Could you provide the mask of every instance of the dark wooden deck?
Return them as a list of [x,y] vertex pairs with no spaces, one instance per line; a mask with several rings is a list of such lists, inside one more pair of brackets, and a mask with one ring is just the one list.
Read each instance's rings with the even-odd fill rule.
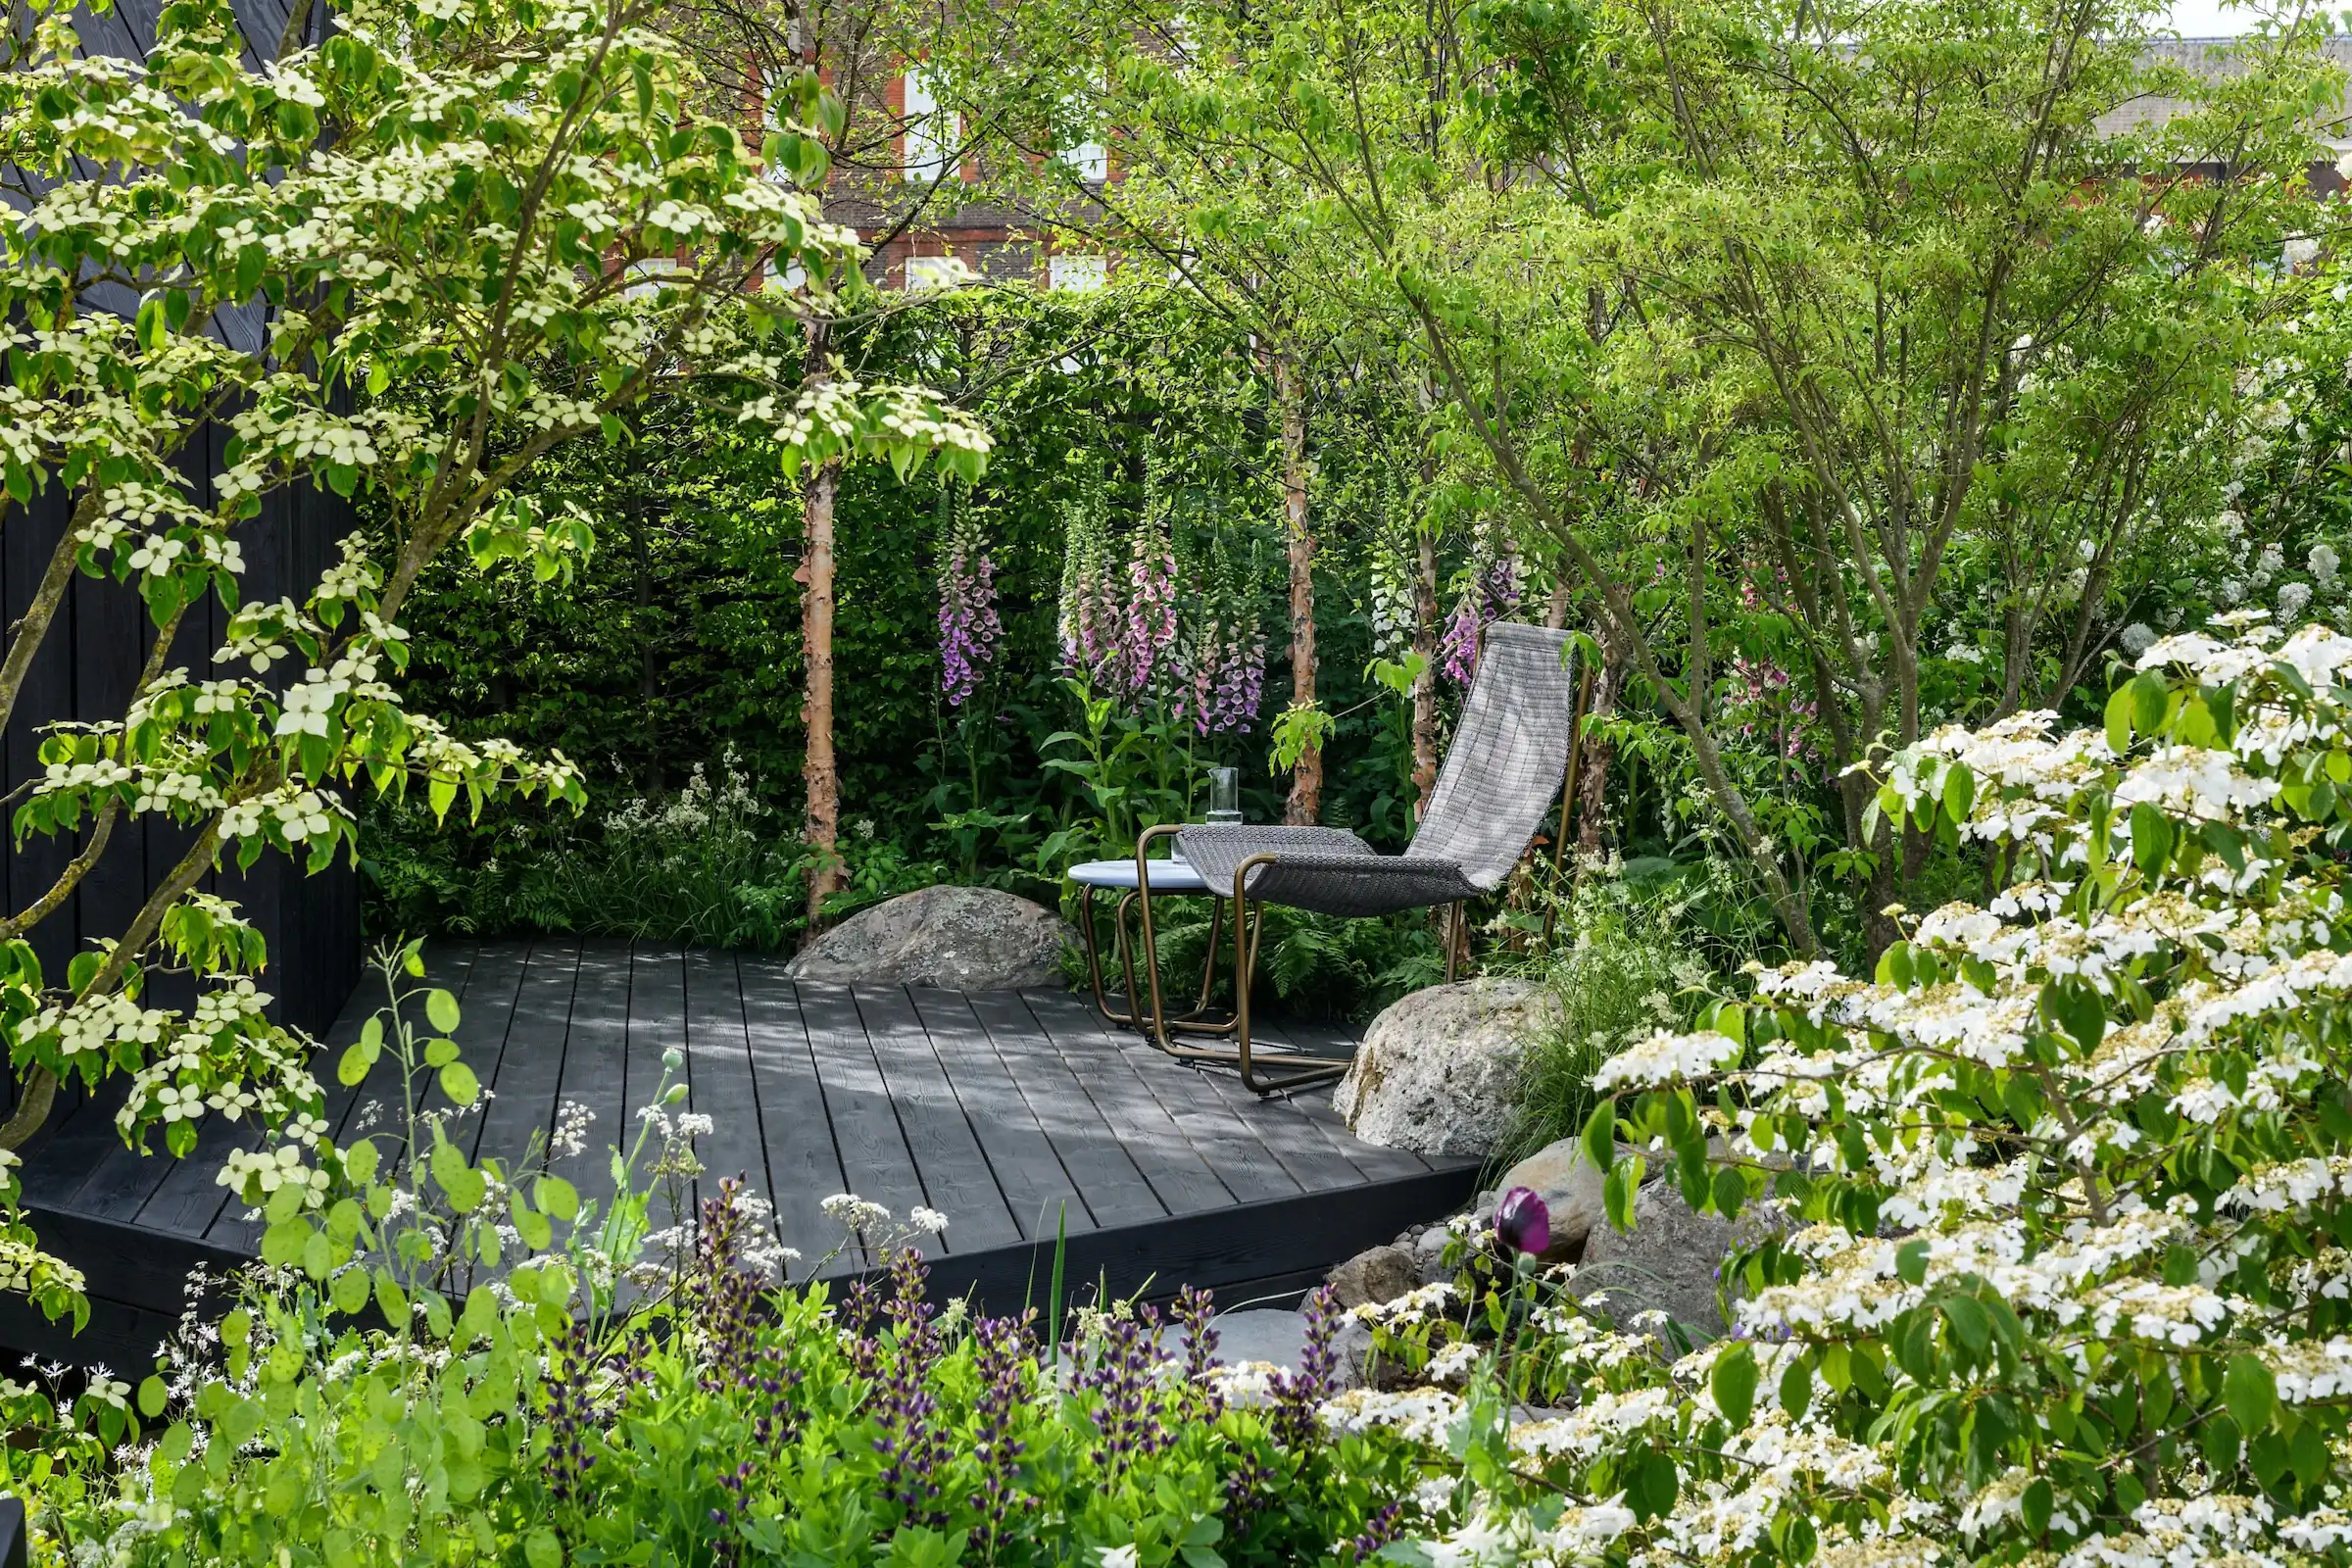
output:
[[[1070,1286],[1168,1294],[1184,1283],[1212,1287],[1222,1302],[1299,1290],[1345,1256],[1459,1205],[1473,1190],[1476,1161],[1435,1161],[1356,1142],[1328,1108],[1328,1092],[1261,1102],[1226,1073],[1181,1065],[1102,1021],[1077,994],[793,984],[777,956],[589,941],[445,944],[429,952],[432,979],[459,994],[465,1017],[457,1038],[490,1095],[482,1110],[452,1125],[473,1153],[514,1159],[568,1101],[595,1113],[588,1152],[558,1166],[590,1198],[610,1193],[609,1150],[659,1092],[665,1050],[683,1049],[689,1108],[713,1119],[699,1148],[709,1184],[738,1172],[774,1204],[781,1240],[813,1265],[842,1239],[818,1205],[831,1193],[854,1192],[902,1213],[921,1203],[948,1215],[946,1232],[924,1240],[938,1288],[1003,1308],[1044,1299],[1059,1229]],[[77,1357],[141,1368],[178,1305],[192,1265],[231,1266],[255,1255],[259,1226],[216,1179],[223,1154],[252,1131],[215,1118],[187,1160],[134,1154],[122,1147],[106,1099],[62,1113],[26,1160],[25,1196],[43,1242],[86,1271],[96,1310],[90,1330],[70,1348]],[[329,1123],[341,1139],[390,1121],[388,1062],[357,1090],[334,1086],[333,1062],[381,999],[371,975],[344,1009],[321,1053]],[[66,1344],[14,1302],[0,1308],[0,1346],[59,1353]],[[1348,1049],[1336,1032],[1273,1029],[1271,1041],[1313,1052]]]

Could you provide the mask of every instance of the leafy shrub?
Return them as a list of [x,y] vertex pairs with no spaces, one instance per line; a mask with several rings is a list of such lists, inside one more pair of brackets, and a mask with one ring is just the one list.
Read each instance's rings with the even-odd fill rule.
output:
[[[1415,1562],[1748,1560],[1830,1564],[2337,1561],[2352,1533],[2340,1478],[2352,1394],[2352,936],[2343,918],[2341,847],[2352,837],[2352,638],[2311,626],[2286,641],[2253,625],[2233,644],[2195,633],[2156,641],[2107,706],[2105,728],[2056,734],[2053,714],[2029,712],[1976,733],[1947,728],[1894,758],[1873,808],[1999,856],[2007,875],[1987,908],[1953,903],[1920,919],[1863,982],[1820,962],[1758,972],[1754,1001],[1711,1007],[1702,1032],[1661,1032],[1608,1062],[1586,1137],[1620,1227],[1650,1159],[1693,1206],[1727,1216],[1762,1203],[1765,1237],[1724,1266],[1735,1333],[1685,1356],[1594,1318],[1529,1263],[1477,1275],[1460,1318],[1394,1313],[1385,1333],[1402,1356],[1470,1379],[1466,1392],[1392,1399],[1395,1418],[1446,1436],[1477,1479],[1393,1553]],[[1569,1408],[1555,1419],[1513,1422],[1512,1396]]]
[[[657,798],[626,796],[595,821],[577,823],[543,813],[503,812],[466,838],[451,834],[415,808],[382,812],[364,866],[373,884],[372,917],[404,926],[483,935],[537,931],[774,951],[792,944],[806,927],[807,850],[722,753],[715,781],[696,763],[681,790]],[[885,898],[951,879],[956,872],[944,862],[908,860],[901,844],[856,822],[842,845],[849,882],[826,906],[836,919]],[[1037,881],[999,869],[975,879],[1036,891]]]
[[1527,1061],[1515,1128],[1496,1160],[1507,1164],[1582,1128],[1593,1107],[1591,1079],[1615,1053],[1662,1027],[1687,1027],[1713,977],[1685,921],[1689,900],[1678,895],[1679,876],[1662,888],[1656,879],[1632,880],[1623,863],[1613,859],[1587,864],[1563,901],[1558,925],[1569,934],[1567,943],[1531,966],[1558,997],[1559,1023],[1535,1044]]

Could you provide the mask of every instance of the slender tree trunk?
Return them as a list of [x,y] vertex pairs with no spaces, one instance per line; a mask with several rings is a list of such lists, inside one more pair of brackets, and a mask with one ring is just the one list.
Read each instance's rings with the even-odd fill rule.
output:
[[838,855],[839,817],[839,779],[834,741],[834,671],[835,507],[840,473],[838,462],[828,461],[809,473],[806,500],[804,560],[796,575],[803,584],[803,626],[806,689],[803,714],[806,737],[804,772],[807,799],[804,841],[814,857],[808,893],[808,940],[819,933],[823,901],[842,886],[842,863]]
[[[819,935],[823,902],[842,886],[842,863],[839,857],[839,778],[834,742],[835,510],[840,474],[839,460],[828,460],[808,473],[806,492],[804,556],[795,577],[803,586],[803,636],[805,666],[805,843],[813,856],[808,891],[806,943]],[[810,325],[805,379],[813,387],[828,376],[829,332],[823,322]]]
[[628,509],[634,570],[634,618],[639,651],[640,720],[643,725],[645,756],[642,772],[642,787],[649,796],[660,793],[665,782],[661,753],[658,709],[659,682],[656,650],[651,622],[654,604],[646,534],[648,500],[640,496]]
[[1413,586],[1413,649],[1423,662],[1412,689],[1413,782],[1416,792],[1414,811],[1417,822],[1425,812],[1436,783],[1439,768],[1438,748],[1439,713],[1437,698],[1437,669],[1439,622],[1437,596],[1437,552],[1434,531],[1418,526],[1416,534],[1418,548]]
[[[1578,783],[1580,830],[1578,846],[1581,853],[1596,855],[1602,851],[1609,770],[1613,756],[1613,745],[1598,735],[1588,735],[1583,750],[1582,775]],[[1590,718],[1612,713],[1626,679],[1628,659],[1605,634],[1601,640],[1604,657],[1593,686],[1588,713]]]
[[[1316,697],[1317,668],[1312,579],[1313,540],[1309,530],[1306,416],[1303,392],[1288,360],[1277,355],[1273,361],[1274,381],[1280,411],[1290,596],[1291,659],[1295,704],[1311,704]],[[1311,825],[1319,821],[1323,769],[1319,747],[1304,753],[1295,770],[1284,820],[1291,825]]]

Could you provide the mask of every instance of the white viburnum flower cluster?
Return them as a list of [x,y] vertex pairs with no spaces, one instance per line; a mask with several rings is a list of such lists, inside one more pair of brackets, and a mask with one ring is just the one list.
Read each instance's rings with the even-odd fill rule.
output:
[[[1584,1139],[1612,1168],[1641,1160],[1702,1211],[1742,1215],[1753,1242],[1722,1270],[1732,1335],[1676,1358],[1659,1338],[1609,1328],[1557,1272],[1519,1271],[1442,1313],[1459,1326],[1418,1366],[1450,1388],[1348,1393],[1325,1408],[1335,1431],[1391,1427],[1465,1461],[1389,1554],[1430,1563],[1880,1564],[2046,1563],[2055,1568],[2333,1561],[2352,1542],[2352,942],[2341,847],[2352,842],[2352,639],[2311,624],[2282,639],[2256,615],[2230,628],[2149,641],[2094,729],[2069,732],[2048,712],[1936,734],[1888,762],[1875,806],[1971,855],[1996,849],[2006,883],[1987,908],[1956,904],[1915,918],[1867,979],[1816,962],[1755,972],[1753,996],[1624,1052],[1594,1079],[1608,1101]],[[1516,1321],[1499,1355],[1484,1325]]]

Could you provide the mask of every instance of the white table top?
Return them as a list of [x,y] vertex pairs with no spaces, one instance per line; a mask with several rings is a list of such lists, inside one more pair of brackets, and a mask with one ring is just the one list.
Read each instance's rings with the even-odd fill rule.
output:
[[[1137,861],[1129,858],[1086,862],[1071,866],[1067,874],[1072,880],[1082,885],[1104,888],[1133,889],[1138,886]],[[1154,858],[1151,862],[1151,885],[1154,892],[1207,892],[1207,885],[1197,869],[1188,862]]]

